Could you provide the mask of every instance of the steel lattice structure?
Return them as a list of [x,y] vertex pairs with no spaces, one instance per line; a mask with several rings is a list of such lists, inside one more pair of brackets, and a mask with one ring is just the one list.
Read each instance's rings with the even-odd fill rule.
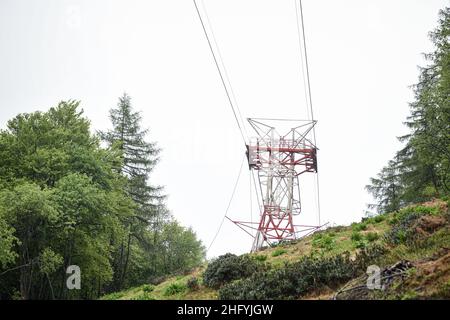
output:
[[[251,139],[247,146],[247,154],[249,169],[257,173],[261,194],[263,201],[259,222],[250,222],[230,220],[252,236],[248,229],[256,230],[252,247],[252,251],[257,251],[266,243],[270,245],[279,241],[296,239],[298,231],[313,231],[321,226],[296,225],[293,218],[299,215],[301,211],[299,176],[306,173],[317,173],[317,147],[307,138],[317,121],[260,119],[248,119],[249,123],[256,133],[256,137]],[[288,128],[280,130],[280,126],[274,127],[273,122],[283,123]]]

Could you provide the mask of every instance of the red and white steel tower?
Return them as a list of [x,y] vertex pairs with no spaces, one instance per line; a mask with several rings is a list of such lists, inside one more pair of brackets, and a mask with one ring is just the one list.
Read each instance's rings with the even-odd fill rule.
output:
[[[230,220],[254,237],[252,251],[257,251],[266,244],[270,245],[281,241],[296,239],[299,232],[306,231],[314,231],[321,226],[301,225],[296,225],[293,219],[301,213],[301,207],[299,178],[303,173],[317,173],[317,149],[313,142],[308,137],[317,121],[295,120],[260,119],[255,118],[247,120],[256,133],[256,137],[252,138],[247,146],[247,154],[249,169],[255,171],[257,175],[262,199],[261,210],[259,222],[250,222]],[[249,233],[248,229],[256,230],[256,234]]]

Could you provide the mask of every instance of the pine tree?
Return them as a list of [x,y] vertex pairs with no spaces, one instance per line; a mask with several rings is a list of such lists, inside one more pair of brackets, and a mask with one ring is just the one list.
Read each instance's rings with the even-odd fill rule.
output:
[[167,216],[167,211],[163,203],[162,187],[158,186],[153,186],[149,184],[149,176],[159,159],[158,157],[160,150],[155,143],[147,142],[145,139],[149,131],[141,128],[141,116],[139,112],[134,112],[131,106],[131,99],[126,93],[120,98],[116,109],[110,110],[110,118],[113,129],[101,134],[102,139],[108,143],[110,147],[118,150],[121,156],[122,161],[117,169],[127,180],[127,186],[126,191],[137,205],[136,213],[133,219],[128,222],[128,233],[127,240],[121,244],[116,263],[115,285],[116,289],[122,288],[124,284],[126,275],[129,265],[130,256],[134,240],[141,242],[141,244],[147,247],[149,246],[147,238],[142,234],[147,230],[156,228],[162,216]]
[[[420,69],[419,81],[414,87],[415,100],[410,104],[411,112],[405,124],[412,132],[398,139],[406,144],[397,154],[395,161],[389,163],[387,167],[383,168],[377,178],[371,178],[371,184],[365,188],[371,193],[377,201],[377,205],[381,211],[395,210],[400,205],[426,201],[433,198],[448,195],[450,190],[450,42],[450,6],[440,11],[438,27],[429,35],[435,47],[435,51],[424,56],[430,64]],[[395,184],[400,188],[392,188],[391,180],[395,177]],[[394,197],[393,189],[401,190],[401,193],[396,192]]]
[[375,209],[380,213],[397,211],[400,207],[402,203],[402,194],[403,190],[401,178],[401,163],[396,156],[395,160],[389,161],[387,166],[385,166],[377,176],[377,178],[371,178],[370,180],[371,184],[366,186],[366,190],[373,195],[377,203],[368,205],[369,209]]

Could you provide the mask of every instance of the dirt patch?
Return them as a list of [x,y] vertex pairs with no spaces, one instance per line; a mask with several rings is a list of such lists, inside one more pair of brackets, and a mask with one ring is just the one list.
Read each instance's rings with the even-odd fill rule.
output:
[[432,280],[438,277],[444,277],[447,281],[450,277],[450,248],[443,248],[441,251],[428,261],[423,262],[416,265],[417,269],[419,270],[421,275],[425,276],[427,279]]
[[425,216],[420,217],[415,224],[414,223],[413,229],[418,237],[423,238],[427,237],[442,227],[446,225],[447,221],[444,217],[440,216],[425,215]]
[[440,199],[434,199],[434,200],[423,203],[422,205],[426,207],[438,207],[440,212],[444,212],[448,211],[448,209],[447,202]]
[[302,300],[331,300],[334,294],[334,292],[332,289],[328,288],[323,288],[319,290],[316,290],[300,298]]

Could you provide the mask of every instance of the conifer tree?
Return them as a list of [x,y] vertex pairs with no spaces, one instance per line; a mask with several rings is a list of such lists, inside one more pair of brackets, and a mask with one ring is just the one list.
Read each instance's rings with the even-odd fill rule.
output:
[[133,241],[139,241],[143,245],[149,248],[148,238],[143,234],[146,230],[155,228],[160,219],[168,214],[163,203],[164,197],[161,193],[162,188],[158,186],[152,186],[149,182],[149,176],[159,159],[158,157],[160,150],[155,143],[145,141],[148,131],[141,128],[141,116],[139,112],[133,112],[130,96],[124,93],[115,109],[110,110],[110,118],[112,125],[112,129],[101,134],[102,139],[107,142],[109,146],[118,150],[122,160],[117,170],[127,179],[127,186],[126,191],[136,204],[137,208],[134,217],[128,223],[128,235],[126,240],[122,243],[116,260],[115,289],[119,289],[123,287],[129,264]]

